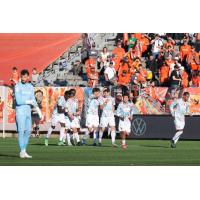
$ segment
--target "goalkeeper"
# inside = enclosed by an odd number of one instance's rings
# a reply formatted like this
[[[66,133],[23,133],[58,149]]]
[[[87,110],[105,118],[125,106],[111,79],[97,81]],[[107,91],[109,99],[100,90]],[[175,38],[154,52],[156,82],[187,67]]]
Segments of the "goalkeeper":
[[[16,122],[18,134],[18,138],[20,150],[20,158],[32,158],[32,156],[28,155],[26,151],[30,136],[32,128],[31,110],[31,106],[34,106],[41,120],[43,119],[43,118],[42,114],[35,99],[34,90],[33,86],[29,83],[29,74],[28,70],[24,69],[25,70],[22,70],[20,74],[21,78],[21,82],[17,83],[15,86],[14,92],[16,101]]]

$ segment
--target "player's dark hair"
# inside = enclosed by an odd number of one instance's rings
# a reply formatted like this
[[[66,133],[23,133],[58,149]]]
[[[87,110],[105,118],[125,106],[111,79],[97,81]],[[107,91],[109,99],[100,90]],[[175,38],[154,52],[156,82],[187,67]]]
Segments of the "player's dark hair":
[[[17,70],[17,67],[13,67],[12,70]]]
[[[189,96],[189,92],[185,92],[184,91],[183,96]]]
[[[95,92],[100,92],[100,89],[98,88],[93,88],[92,91],[93,95]]]
[[[129,93],[125,92],[123,95],[124,98],[126,96],[129,97]]]
[[[70,91],[68,89],[66,92],[65,90],[64,96],[65,98],[69,98],[70,94]]]
[[[35,95],[38,93],[42,93],[42,96],[44,94],[43,91],[39,89],[40,90],[35,91]]]
[[[74,89],[70,89],[69,93],[71,97],[76,95],[76,90]]]
[[[103,92],[110,92],[110,89],[108,88],[104,88]]]
[[[29,71],[26,69],[22,69],[24,70],[21,70],[20,74],[23,75],[28,75],[29,77]]]

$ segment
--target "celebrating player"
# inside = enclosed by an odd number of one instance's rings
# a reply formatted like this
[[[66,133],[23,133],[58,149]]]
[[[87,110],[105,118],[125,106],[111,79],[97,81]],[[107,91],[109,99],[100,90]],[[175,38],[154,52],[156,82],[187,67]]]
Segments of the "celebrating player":
[[[61,127],[60,129],[60,133],[58,145],[61,146],[65,145],[65,138],[66,140],[65,133],[66,129],[69,129],[70,126],[67,117],[65,116],[65,112],[67,112],[67,107],[66,103],[69,97],[69,93],[67,90],[64,95],[64,98],[63,96],[59,96],[56,104],[53,111],[51,121],[51,126],[49,127],[48,132],[45,139],[45,146],[48,146],[48,140],[52,132],[55,128],[58,123],[59,123]]]
[[[85,144],[85,140],[89,138],[89,134],[93,132],[94,144],[94,146],[96,146],[96,142],[97,134],[96,132],[98,128],[99,124],[99,116],[98,114],[100,102],[99,103],[100,89],[98,88],[93,88],[92,93],[93,94],[91,98],[89,100],[89,106],[87,111],[86,120],[86,125],[87,129],[84,136],[83,137],[82,143],[83,145]]]
[[[78,132],[80,128],[80,112],[78,104],[78,100],[75,98],[76,92],[76,90],[75,89],[71,89],[69,92],[69,99],[68,99],[66,104],[67,110],[67,116],[69,117],[70,125],[71,130],[72,128],[73,136],[72,135],[73,141],[72,139],[73,143],[76,139],[76,145],[80,146],[81,145],[79,136]]]
[[[189,98],[190,96],[188,92],[184,92],[182,98],[175,100],[174,101],[171,105],[170,107],[170,111],[172,115],[174,118],[174,122],[176,130],[176,134],[174,136],[171,141],[171,146],[172,148],[176,148],[176,144],[178,141],[180,137],[183,133],[183,130],[185,126],[185,115],[189,113]]]
[[[100,121],[99,141],[99,146],[103,145],[102,144],[102,141],[103,133],[105,129],[106,128],[110,128],[111,132],[111,138],[113,147],[117,147],[117,145],[115,143],[116,134],[115,125],[115,120],[114,116],[115,108],[115,100],[114,98],[110,96],[110,90],[107,88],[103,90],[103,95],[101,99],[100,100],[100,107],[102,111],[102,113]]]
[[[131,130],[132,111],[132,107],[130,103],[129,102],[129,96],[128,94],[124,94],[123,96],[123,100],[119,105],[117,109],[117,116],[118,116],[120,120],[119,121],[119,129],[121,137],[121,140],[122,148],[125,149],[127,148],[126,143],[126,136],[129,135],[129,134]]]
[[[18,137],[20,149],[20,158],[32,158],[32,156],[28,155],[26,151],[30,136],[32,128],[31,110],[31,106],[34,106],[41,120],[43,119],[42,113],[41,112],[35,99],[34,90],[33,86],[29,83],[28,84],[29,78],[29,74],[28,70],[24,69],[25,70],[22,70],[20,75],[21,77],[21,82],[17,83],[15,86],[14,92],[16,101],[16,121],[18,132]]]

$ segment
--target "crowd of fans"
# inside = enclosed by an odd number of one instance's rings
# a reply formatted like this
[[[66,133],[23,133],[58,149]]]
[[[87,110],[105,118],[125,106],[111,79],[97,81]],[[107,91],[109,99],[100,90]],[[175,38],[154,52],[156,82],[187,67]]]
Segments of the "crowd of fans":
[[[137,86],[144,89],[147,86],[160,86],[173,88],[198,87],[200,86],[200,58],[199,50],[196,44],[200,42],[199,34],[178,33],[176,34],[131,33],[124,36],[126,34],[118,34],[116,41],[116,46],[110,52],[107,47],[103,47],[102,51],[98,51],[95,43],[92,43],[90,47],[83,48],[81,54],[81,60],[77,60],[74,64],[71,70],[74,75],[78,75],[83,77],[83,79],[88,81],[88,87],[105,86],[111,86],[109,85],[118,86],[123,88],[127,88],[130,86]],[[39,75],[36,68],[33,68],[30,82],[35,86],[36,86],[39,80]],[[15,66],[10,79],[11,85],[15,85],[19,80],[18,70]]]
[[[200,65],[199,50],[197,50],[196,45],[199,35],[200,34],[186,34],[182,33],[172,34],[156,34],[130,33],[127,38],[121,37],[119,36],[116,42],[116,46],[112,51],[108,51],[108,47],[104,47],[101,52],[98,52],[95,47],[95,42],[91,45],[90,49],[83,49],[82,54],[82,59],[79,63],[79,75],[84,76],[86,75],[88,82],[88,86],[92,87],[102,85],[106,86],[115,85],[122,87],[127,87],[131,85],[140,86],[142,89],[149,85],[168,87],[174,88],[181,87],[200,87]]]

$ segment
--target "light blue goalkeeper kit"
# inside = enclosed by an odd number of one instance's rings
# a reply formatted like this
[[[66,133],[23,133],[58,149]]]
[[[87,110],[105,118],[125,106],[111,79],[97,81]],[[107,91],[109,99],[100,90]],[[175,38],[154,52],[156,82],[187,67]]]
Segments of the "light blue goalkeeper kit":
[[[21,151],[26,150],[27,144],[28,146],[29,139],[31,132],[32,128],[31,109],[31,105],[35,106],[33,107],[38,107],[37,103],[35,99],[34,90],[33,86],[29,83],[23,83],[19,82],[21,83],[16,84],[14,94],[15,92],[16,106],[16,123],[17,127],[18,135],[19,146]]]

